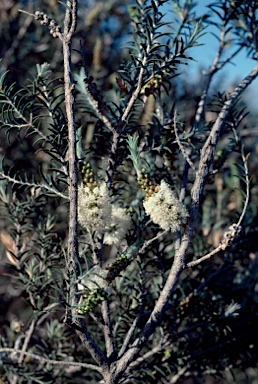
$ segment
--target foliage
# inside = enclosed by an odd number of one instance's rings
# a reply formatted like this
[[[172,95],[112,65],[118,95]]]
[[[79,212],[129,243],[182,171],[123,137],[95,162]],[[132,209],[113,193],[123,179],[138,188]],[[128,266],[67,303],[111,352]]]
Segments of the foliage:
[[[188,376],[201,383],[205,376],[227,377],[229,370],[240,383],[246,370],[256,366],[258,354],[257,336],[252,332],[257,322],[257,185],[256,162],[249,153],[256,148],[245,132],[252,132],[252,116],[248,115],[245,99],[239,99],[242,93],[258,74],[258,66],[231,91],[211,93],[211,82],[217,73],[243,49],[255,60],[257,53],[257,4],[253,1],[231,1],[213,2],[202,17],[197,17],[195,3],[190,2],[155,0],[78,2],[74,0],[59,5],[57,1],[19,4],[1,11],[3,45],[0,83],[2,160],[0,198],[2,222],[0,229],[1,252],[0,317],[1,329],[1,383],[140,383],[181,383]],[[198,47],[204,33],[209,33],[209,25],[215,25],[220,31],[218,52],[211,66],[198,81],[184,82],[184,68],[198,57]],[[172,22],[167,22],[165,16],[168,9],[173,12]],[[232,45],[231,54],[226,51],[228,44]]]

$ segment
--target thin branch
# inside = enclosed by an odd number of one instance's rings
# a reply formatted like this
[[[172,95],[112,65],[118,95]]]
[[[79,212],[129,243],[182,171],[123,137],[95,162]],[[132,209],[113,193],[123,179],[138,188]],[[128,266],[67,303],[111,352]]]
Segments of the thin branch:
[[[62,34],[59,26],[55,23],[55,27],[53,27],[50,25],[51,17],[49,20],[47,17],[48,23],[46,24],[46,20],[43,25],[48,25],[49,29],[50,29],[50,33],[53,34],[53,37],[58,37],[62,42],[63,38],[63,34]],[[42,17],[37,17],[37,13],[40,14],[39,10],[38,12],[37,10],[36,13],[32,14],[26,11],[19,9],[18,11],[22,13],[26,14],[32,17],[37,21],[40,20],[42,21]],[[42,12],[42,15],[40,16],[43,16],[43,14]],[[44,16],[48,16],[46,15],[44,15]],[[54,28],[57,27],[57,29]],[[53,32],[54,29],[54,34]]]
[[[83,319],[77,317],[76,309],[78,305],[77,285],[76,283],[79,272],[78,263],[79,265],[78,256],[78,208],[77,204],[78,192],[78,162],[76,150],[76,136],[75,113],[75,102],[73,94],[75,88],[71,68],[71,52],[72,50],[71,43],[76,24],[72,24],[72,28],[70,28],[71,20],[71,14],[70,9],[73,9],[72,17],[77,18],[76,9],[77,11],[77,0],[67,0],[67,5],[64,22],[63,43],[64,71],[64,81],[65,103],[68,127],[68,131],[69,147],[68,151],[69,157],[69,198],[70,202],[69,217],[68,252],[68,257],[67,266],[70,275],[69,288],[69,297],[71,300],[71,322],[70,326],[74,328],[81,340],[97,363],[101,366],[103,370],[107,370],[108,360],[88,331]]]
[[[23,362],[24,356],[28,348],[29,343],[35,328],[36,324],[36,320],[34,319],[33,319],[29,328],[26,334],[26,336],[23,344],[22,351],[18,360],[18,363],[21,364]]]
[[[222,250],[222,244],[219,245],[219,246],[209,253],[196,260],[193,261],[186,264],[185,268],[191,268],[201,263],[206,260],[210,259],[211,257],[217,253]]]
[[[229,111],[235,101],[247,87],[258,76],[258,64],[251,72],[235,89],[231,94],[229,98],[225,103],[219,115],[201,152],[201,158],[193,187],[191,193],[192,198],[190,219],[178,250],[176,250],[174,261],[163,289],[147,322],[142,331],[131,346],[129,350],[117,361],[116,371],[116,375],[121,375],[146,343],[155,330],[161,319],[161,315],[165,309],[170,296],[177,284],[179,277],[183,271],[188,250],[194,235],[197,216],[205,184],[209,169],[214,157],[216,147],[219,137],[220,132]]]
[[[194,184],[191,193],[192,197],[191,214],[192,220],[195,221],[198,213],[200,202],[203,192],[205,184],[206,179],[209,173],[209,169],[212,162],[214,158],[217,143],[219,138],[220,132],[222,128],[230,109],[236,100],[242,93],[255,79],[258,75],[258,64],[250,73],[248,76],[243,79],[230,95],[228,99],[224,104],[221,111],[218,116],[206,141],[202,149],[201,153],[201,157],[198,170]]]
[[[195,116],[195,125],[198,126],[202,118],[203,118],[204,110],[209,89],[214,75],[228,63],[242,50],[242,47],[237,48],[235,52],[234,52],[225,60],[221,62],[220,63],[220,59],[223,53],[225,45],[225,35],[226,21],[224,21],[224,23],[221,29],[219,49],[211,67],[209,70],[208,74],[206,74],[207,77],[205,83],[203,92],[200,100],[198,104],[197,110]]]
[[[77,367],[89,369],[97,371],[101,373],[101,368],[95,365],[86,363],[73,362],[66,360],[65,361],[53,360],[45,358],[43,356],[32,353],[26,352],[13,348],[0,348],[0,353],[6,352],[7,353],[15,353],[27,356],[31,358],[39,361],[43,364],[49,364],[59,366],[59,365],[68,366],[77,366]]]
[[[188,162],[186,160],[185,162],[182,175],[182,181],[180,191],[179,201],[184,202],[186,195],[188,180],[188,175],[189,169],[190,167]]]
[[[137,86],[135,90],[132,94],[129,100],[126,108],[124,112],[117,125],[118,126],[117,130],[113,134],[113,141],[110,154],[108,161],[108,167],[106,171],[107,176],[106,181],[109,190],[111,188],[116,161],[116,155],[118,148],[120,137],[120,132],[124,123],[128,117],[136,101],[140,94],[142,87],[143,83],[143,79],[147,57],[145,56],[143,60],[142,65],[140,69],[138,79]]]
[[[67,5],[64,22],[63,54],[64,58],[64,82],[65,104],[67,118],[69,146],[68,150],[69,162],[69,185],[68,190],[70,203],[69,216],[68,252],[68,269],[70,272],[71,281],[70,282],[70,295],[73,299],[72,307],[76,307],[77,302],[73,302],[76,300],[76,276],[78,265],[78,226],[77,207],[78,169],[76,149],[76,137],[75,114],[74,107],[75,109],[75,102],[73,94],[74,90],[74,84],[71,71],[71,41],[72,35],[68,36],[70,25],[70,17],[71,17],[69,8],[77,1],[71,1],[67,0]]]
[[[51,140],[45,135],[40,131],[38,129],[32,122],[33,118],[32,114],[30,112],[30,117],[29,122],[27,119],[16,107],[15,105],[9,97],[4,93],[4,89],[1,89],[1,92],[3,96],[4,96],[8,103],[13,109],[20,119],[24,121],[25,124],[15,125],[18,128],[29,127],[36,133],[41,137],[47,142],[51,144],[52,144]],[[7,126],[11,126],[13,127],[14,125],[8,124],[4,124]]]
[[[241,156],[243,161],[245,173],[246,189],[246,196],[244,206],[242,212],[238,221],[235,225],[236,228],[241,228],[241,224],[242,222],[247,209],[250,197],[250,192],[249,183],[250,185],[248,170],[247,163],[248,159],[248,155],[246,158],[245,156],[242,148],[241,152]],[[191,268],[201,263],[217,253],[222,250],[224,250],[231,244],[232,240],[222,244],[221,244],[215,249],[206,255],[203,256],[197,260],[195,260],[186,264],[185,268]],[[236,141],[238,142],[239,140],[236,133],[235,129],[233,129],[233,132],[235,136]]]
[[[147,60],[147,56],[145,56],[143,60],[141,68],[139,74],[138,79],[137,86],[131,97],[125,110],[121,118],[121,121],[124,122],[127,118],[131,111],[132,107],[133,107],[135,102],[139,96],[140,93],[142,88],[143,78],[145,67]]]
[[[72,20],[69,32],[66,37],[67,41],[67,42],[71,40],[76,30],[77,22],[77,1],[72,1],[72,7],[71,16]],[[70,3],[71,5],[71,0]]]
[[[1,66],[4,72],[5,71],[6,71],[8,66],[8,62],[10,58],[14,55],[16,49],[19,45],[21,42],[21,41],[26,34],[31,23],[34,15],[29,15],[22,24],[20,29],[19,30],[19,31],[12,43],[11,46],[6,52],[2,60]]]
[[[110,316],[110,304],[108,299],[107,299],[103,301],[102,306],[102,315],[104,323],[104,333],[106,349],[107,356],[108,358],[114,355],[115,349],[114,341],[113,328]]]
[[[250,184],[248,168],[247,164],[249,156],[250,155],[245,156],[244,152],[244,148],[242,147],[241,151],[241,155],[244,167],[245,174],[246,192],[246,196],[244,205],[241,216],[240,217],[237,224],[238,228],[240,226],[242,222],[247,209],[250,198]],[[239,141],[235,129],[233,129],[233,132],[235,136],[236,141]]]
[[[164,235],[169,232],[169,230],[165,230],[161,232],[160,232],[154,237],[150,239],[145,241],[143,245],[138,252],[138,254],[142,254],[144,253],[146,248],[154,241],[158,239]]]
[[[166,340],[161,342],[156,346],[152,348],[141,356],[139,357],[129,365],[127,370],[125,371],[127,372],[131,371],[133,369],[135,370],[137,367],[148,359],[152,357],[156,354],[162,352],[160,351],[164,351],[164,348],[169,345],[170,347],[170,343]]]
[[[177,143],[181,151],[183,156],[188,163],[189,165],[195,173],[197,170],[197,169],[187,153],[182,144],[180,140],[180,139],[177,128],[177,119],[176,121],[177,116],[177,112],[175,109],[174,116],[174,123],[173,125],[176,138]]]
[[[142,314],[139,314],[134,320],[131,326],[126,335],[122,346],[119,352],[118,357],[120,358],[125,352],[128,348],[128,346],[135,330],[142,316]]]
[[[69,197],[68,196],[49,186],[42,184],[35,183],[22,181],[15,179],[7,175],[1,171],[0,173],[0,177],[14,184],[15,184],[23,186],[27,186],[33,188],[39,188],[44,189],[64,199],[69,199]]]
[[[36,322],[36,321],[37,320],[33,319],[28,330],[24,340],[20,355],[18,359],[18,364],[20,365],[23,361],[27,351],[29,343],[35,328]],[[13,377],[12,384],[16,384],[18,380],[18,376],[16,375]]]
[[[189,367],[189,365],[186,365],[182,368],[175,374],[173,376],[168,383],[169,384],[173,384],[177,383],[177,382],[181,377],[185,375],[185,373]]]

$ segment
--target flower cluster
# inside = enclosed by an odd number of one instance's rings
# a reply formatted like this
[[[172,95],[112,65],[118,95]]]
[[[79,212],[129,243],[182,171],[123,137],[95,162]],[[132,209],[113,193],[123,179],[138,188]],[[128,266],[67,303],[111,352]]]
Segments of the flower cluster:
[[[42,13],[44,12],[36,11],[34,15],[35,20],[40,20],[40,23],[49,27],[50,33],[54,38],[58,38],[61,33],[61,27],[52,19],[47,16],[47,14]]]
[[[80,224],[92,232],[96,230],[100,231],[104,231],[105,227],[110,224],[111,216],[111,207],[110,200],[107,188],[105,183],[103,183],[98,187],[92,189],[86,186],[80,185],[78,189],[78,219]]]
[[[113,244],[118,245],[124,238],[131,225],[131,219],[125,209],[112,204],[111,203],[107,188],[105,183],[103,183],[98,187],[93,183],[84,185],[84,183],[78,187],[78,219],[80,224],[85,228],[92,233],[96,231],[104,232],[104,244],[110,245]]]
[[[146,212],[151,218],[153,222],[159,225],[162,229],[166,230],[170,230],[174,232],[180,229],[181,223],[188,217],[188,213],[185,207],[177,198],[174,193],[166,182],[162,180],[158,190],[156,189],[151,196],[146,199],[143,204]]]

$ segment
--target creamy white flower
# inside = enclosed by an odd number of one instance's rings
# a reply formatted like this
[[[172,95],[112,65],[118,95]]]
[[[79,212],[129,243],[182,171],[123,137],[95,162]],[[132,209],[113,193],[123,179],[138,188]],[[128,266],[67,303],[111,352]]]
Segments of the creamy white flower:
[[[104,230],[105,226],[109,224],[111,216],[111,207],[110,200],[107,188],[105,183],[102,183],[99,187],[95,187],[92,191],[90,188],[80,185],[78,189],[78,219],[80,224],[84,227],[93,231],[95,230],[102,231]]]
[[[127,214],[126,209],[116,206],[117,205],[112,205],[112,212],[111,221],[109,225],[105,228],[104,244],[110,245],[113,244],[118,245],[125,237],[125,236],[131,225],[131,219],[129,215]]]
[[[151,218],[153,222],[159,225],[162,229],[167,230],[169,229],[173,232],[179,230],[182,222],[188,217],[188,213],[184,205],[179,201],[170,187],[164,180],[162,180],[158,192],[154,192],[143,204],[146,212]]]

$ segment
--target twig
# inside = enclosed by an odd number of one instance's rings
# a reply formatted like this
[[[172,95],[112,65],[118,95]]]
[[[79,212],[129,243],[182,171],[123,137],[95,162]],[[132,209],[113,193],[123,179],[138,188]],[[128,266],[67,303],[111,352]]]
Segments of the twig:
[[[140,313],[134,320],[130,328],[127,333],[122,346],[119,352],[118,357],[121,357],[127,349],[131,339],[139,321],[142,316]]]
[[[225,60],[220,63],[220,59],[224,50],[225,45],[226,25],[227,22],[225,18],[224,21],[223,25],[221,29],[219,49],[211,67],[209,70],[205,83],[203,92],[200,100],[198,104],[197,110],[195,116],[195,125],[198,126],[203,116],[205,106],[208,92],[210,87],[210,85],[214,75],[236,56],[242,49],[242,47],[240,47],[234,52]]]
[[[132,370],[132,369],[136,369],[139,365],[146,361],[146,360],[154,355],[163,351],[166,345],[169,345],[169,342],[168,344],[166,340],[165,342],[161,342],[156,346],[155,347],[150,349],[150,350],[139,357],[129,365],[127,370],[125,371],[128,372]]]
[[[64,69],[64,82],[65,104],[67,118],[69,146],[68,150],[69,162],[69,185],[68,190],[70,203],[69,216],[68,252],[68,269],[70,272],[71,281],[70,282],[70,295],[73,299],[72,307],[76,307],[76,283],[76,276],[73,275],[77,273],[78,265],[78,238],[77,197],[78,175],[78,171],[76,149],[76,135],[75,118],[74,105],[75,103],[73,94],[74,90],[74,85],[71,70],[71,43],[72,35],[70,31],[71,16],[70,7],[76,7],[74,4],[76,0],[71,1],[67,0],[67,5],[64,22],[63,43]]]
[[[241,224],[243,220],[244,216],[246,212],[250,197],[250,184],[248,168],[247,164],[249,156],[250,155],[245,156],[244,152],[244,148],[242,146],[241,151],[241,155],[244,167],[245,174],[246,190],[246,196],[244,205],[241,216],[240,217],[237,223],[238,228]],[[232,128],[236,141],[239,142],[239,140],[236,132],[234,128]]]
[[[36,323],[35,319],[33,319],[25,337],[21,351],[20,355],[18,359],[18,364],[20,364],[22,363],[25,356],[26,352],[28,348],[28,343],[29,345],[30,340],[35,328]],[[12,384],[16,384],[18,380],[18,376],[16,375],[13,377]]]
[[[15,179],[7,175],[1,171],[0,173],[0,177],[14,184],[15,184],[23,186],[27,186],[33,188],[39,188],[44,189],[64,199],[69,199],[69,197],[68,196],[49,186],[42,184],[35,183],[22,181]]]
[[[242,147],[241,154],[241,156],[243,161],[245,173],[246,187],[246,196],[244,206],[242,212],[238,221],[235,225],[235,228],[239,229],[241,228],[241,224],[242,222],[247,209],[250,197],[249,178],[248,169],[247,165],[248,157],[245,157]],[[197,260],[195,260],[186,264],[185,268],[190,268],[195,266],[208,259],[217,253],[222,250],[226,250],[224,249],[231,244],[232,240],[231,241],[227,243],[221,244],[215,249],[211,252],[206,255],[203,256]],[[233,129],[233,132],[235,136],[236,141],[238,142],[239,140],[236,133],[235,129]]]
[[[87,329],[86,325],[82,319],[77,317],[76,309],[78,304],[77,285],[76,283],[79,272],[78,263],[78,213],[77,205],[78,187],[78,163],[76,149],[76,143],[75,106],[75,102],[73,94],[75,88],[71,70],[71,43],[73,35],[75,31],[77,14],[76,15],[77,5],[77,0],[67,0],[67,5],[64,22],[63,43],[64,71],[64,81],[65,103],[68,127],[68,131],[69,147],[68,151],[69,157],[69,197],[70,201],[68,247],[68,259],[67,266],[70,273],[69,290],[69,296],[72,302],[72,321],[71,326],[74,327],[82,342],[87,348],[91,355],[103,370],[107,370],[108,359],[98,346]],[[72,8],[72,16],[70,10]]]
[[[222,245],[221,243],[218,247],[209,253],[196,260],[193,261],[186,264],[185,268],[191,268],[201,263],[206,260],[207,260],[217,253],[222,250]]]
[[[173,384],[177,383],[177,382],[185,373],[189,367],[189,365],[187,364],[182,368],[175,374],[173,376],[170,380],[168,384]]]
[[[209,169],[212,162],[214,158],[216,147],[219,137],[221,129],[228,114],[230,109],[236,100],[242,93],[252,82],[257,77],[258,73],[258,64],[245,79],[243,79],[240,83],[230,95],[228,99],[224,104],[221,111],[218,116],[206,141],[202,149],[201,153],[201,157],[198,170],[194,184],[191,193],[192,198],[191,215],[193,221],[195,221],[197,217],[198,212],[201,198],[203,193],[204,188],[206,179],[209,173]]]
[[[24,355],[32,358],[39,361],[44,364],[49,364],[58,366],[59,365],[67,365],[76,366],[81,368],[85,368],[95,370],[99,372],[101,372],[101,368],[95,365],[86,363],[72,362],[67,360],[63,361],[47,359],[42,356],[33,353],[25,352],[24,351],[13,348],[0,348],[0,353],[6,352],[9,353],[15,353]]]
[[[197,170],[197,169],[187,153],[184,148],[180,140],[180,139],[177,128],[177,122],[176,120],[177,116],[177,112],[175,109],[174,116],[174,123],[173,125],[177,143],[182,153],[182,154],[187,162],[194,172],[198,171]]]
[[[113,328],[110,316],[110,304],[108,299],[107,299],[103,301],[102,306],[102,315],[104,323],[104,333],[106,349],[107,356],[108,358],[114,355],[115,349],[113,332]]]
[[[11,46],[6,52],[3,58],[1,65],[3,70],[6,71],[8,66],[8,62],[11,57],[13,56],[16,49],[19,45],[21,42],[21,41],[27,32],[28,29],[33,19],[33,16],[35,15],[29,15],[23,23],[18,33],[12,43]]]
[[[161,316],[166,307],[169,298],[172,292],[176,287],[178,279],[184,268],[186,255],[194,234],[197,216],[205,184],[209,169],[214,157],[216,147],[219,137],[220,131],[223,125],[229,111],[234,102],[247,87],[258,75],[258,64],[252,71],[235,89],[225,103],[219,115],[201,152],[201,158],[193,187],[191,193],[192,202],[191,207],[190,219],[178,250],[176,250],[174,261],[165,284],[152,312],[147,322],[142,331],[131,346],[129,350],[118,360],[115,374],[120,375],[127,369],[128,365],[134,360],[136,356],[152,334],[161,320]]]
[[[33,117],[31,113],[30,114],[30,120],[28,121],[26,117],[17,109],[15,105],[9,97],[5,94],[4,89],[0,89],[0,91],[7,101],[9,105],[10,105],[21,120],[23,120],[25,124],[15,125],[17,128],[29,127],[33,129],[34,133],[35,132],[45,140],[46,142],[51,143],[52,143],[51,140],[40,131],[36,128],[36,126],[32,123]],[[14,126],[14,125],[8,124],[4,124],[7,126]]]

